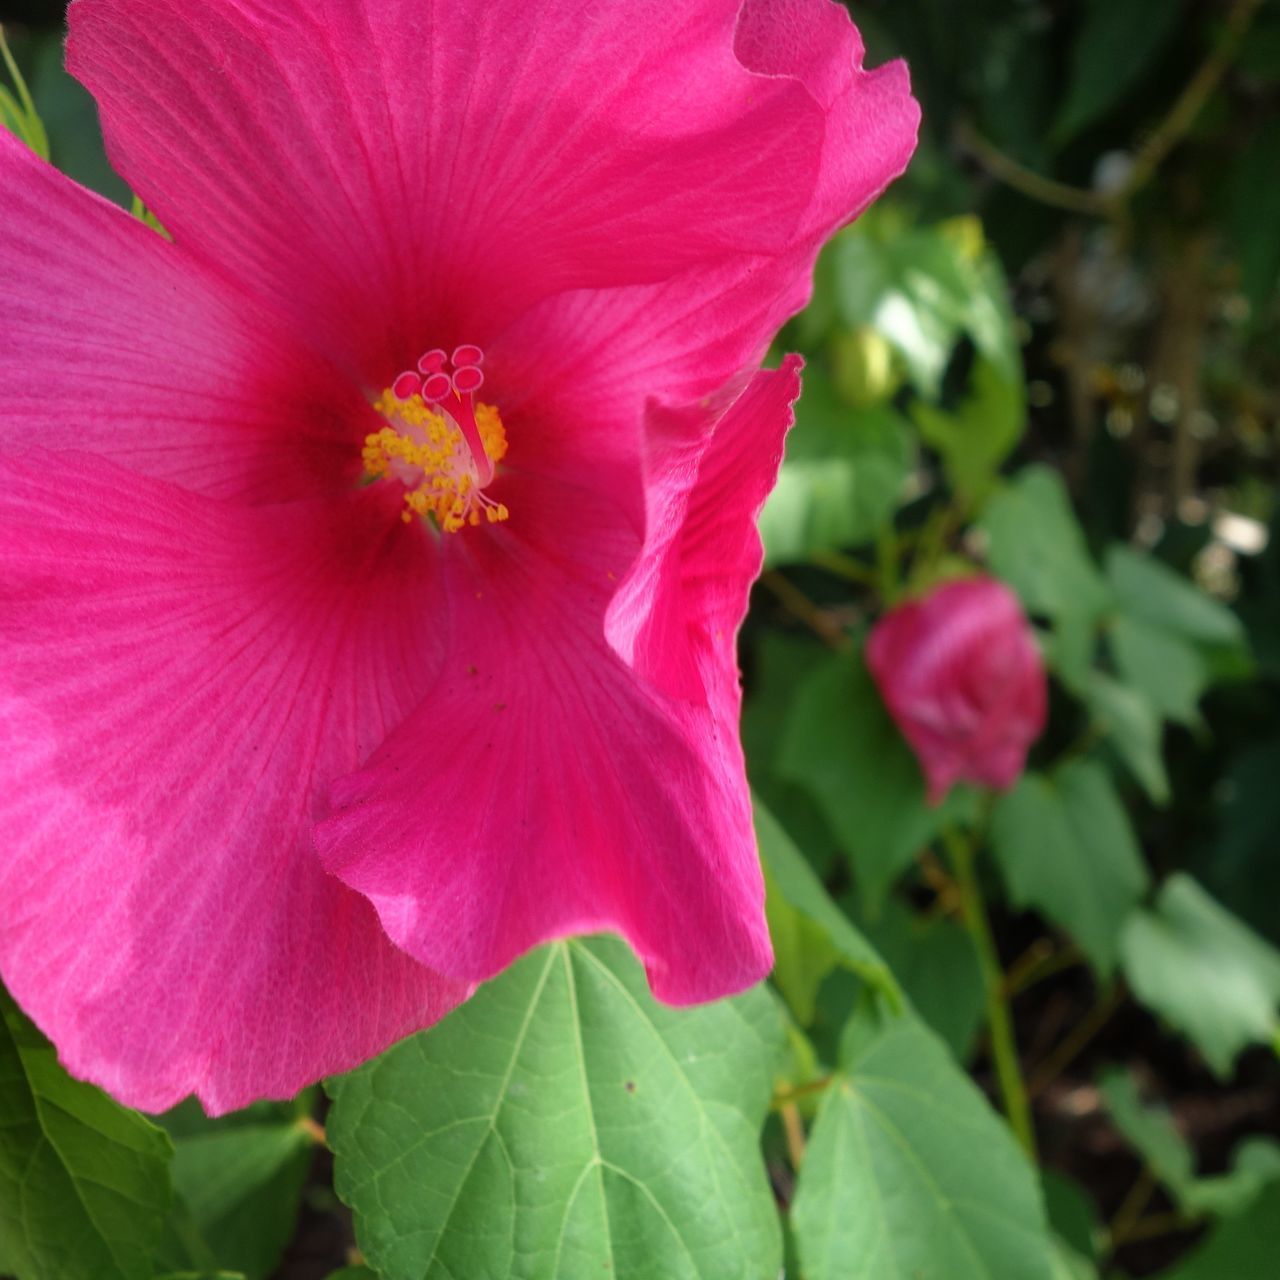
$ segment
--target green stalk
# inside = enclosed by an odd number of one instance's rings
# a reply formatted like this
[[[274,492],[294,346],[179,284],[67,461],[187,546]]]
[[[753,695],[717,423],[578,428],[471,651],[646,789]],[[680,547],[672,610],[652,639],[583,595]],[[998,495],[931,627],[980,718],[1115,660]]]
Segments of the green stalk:
[[[1022,1077],[1004,981],[981,890],[975,871],[975,850],[972,842],[949,827],[943,830],[944,840],[951,859],[960,893],[964,920],[977,952],[984,985],[990,1042],[1004,1110],[1015,1136],[1030,1158],[1036,1159],[1036,1142],[1028,1097]]]

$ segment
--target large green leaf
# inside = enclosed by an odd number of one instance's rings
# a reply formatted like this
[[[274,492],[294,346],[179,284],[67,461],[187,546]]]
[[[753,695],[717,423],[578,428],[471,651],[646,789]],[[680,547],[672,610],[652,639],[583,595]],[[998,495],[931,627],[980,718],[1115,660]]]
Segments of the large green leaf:
[[[658,1005],[649,995],[639,966],[616,939],[594,939],[551,945],[524,958],[433,1029],[404,1042],[331,1086],[335,1101],[327,1123],[338,1193],[355,1211],[358,1240],[367,1259],[388,1280],[458,1277],[634,1277],[774,1280],[781,1262],[780,1232],[757,1141],[783,1042],[778,1007],[763,988],[733,1000],[682,1011]]]
[[[853,657],[818,668],[795,689],[793,707],[782,739],[778,761],[780,773],[811,791],[851,859],[859,889],[873,915],[896,878],[938,831],[942,814],[926,805],[924,783],[914,757],[889,717],[861,657]]]
[[[151,1255],[159,1239],[170,1200],[169,1163],[173,1150],[165,1133],[137,1113],[119,1106],[96,1088],[71,1079],[57,1062],[55,1051],[4,992],[0,991],[0,1226],[0,1251],[22,1280],[151,1280]]]
[[[1012,585],[1030,611],[1056,618],[1094,619],[1110,605],[1110,592],[1087,551],[1082,529],[1074,513],[1061,478],[1046,466],[1031,466],[1021,471],[1010,485],[991,501],[980,523],[988,542],[987,557],[994,572]]]
[[[846,1039],[841,1070],[826,1093],[810,1137],[792,1209],[792,1221],[806,1280],[1047,1280],[1050,1274],[1049,1242],[1037,1185],[1030,1165],[980,1093],[931,1033],[907,1016],[873,1033],[855,1020]]]
[[[1243,1215],[1226,1221],[1209,1235],[1188,1260],[1167,1275],[1165,1280],[1275,1280],[1277,1261],[1280,1256],[1280,1182],[1268,1188]]]
[[[797,422],[788,439],[786,457],[776,486],[760,516],[760,529],[769,565],[806,560],[811,554],[869,542],[894,512],[913,459],[914,448],[909,424],[889,405],[856,410],[841,402],[827,380],[815,370],[805,373],[804,392],[797,406]]]
[[[1180,0],[1160,0],[1155,5],[1148,0],[1091,0],[1072,50],[1070,82],[1052,134],[1055,142],[1063,144],[1104,115],[1119,102],[1147,68],[1151,66],[1178,24],[1182,6]]]
[[[992,825],[993,847],[1011,897],[1017,905],[1034,907],[1070,933],[1100,972],[1109,973],[1117,961],[1121,926],[1146,892],[1149,880],[1130,822],[1105,770],[1094,762],[1071,762],[1051,776],[1030,773],[997,802]]]
[[[1252,1043],[1279,1043],[1280,953],[1209,896],[1193,879],[1178,873],[1164,883],[1154,910],[1135,913],[1126,925],[1120,946],[1124,972],[1136,996],[1195,1043],[1213,1070],[1222,1077],[1229,1074],[1237,1054]]]

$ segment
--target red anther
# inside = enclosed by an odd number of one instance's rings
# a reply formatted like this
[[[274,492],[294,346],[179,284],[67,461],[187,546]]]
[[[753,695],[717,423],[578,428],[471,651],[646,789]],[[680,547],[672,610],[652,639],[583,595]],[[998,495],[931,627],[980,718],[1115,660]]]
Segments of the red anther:
[[[452,363],[457,369],[466,366],[481,366],[484,361],[484,354],[482,349],[472,344],[464,344],[455,348],[452,355]]]
[[[450,377],[442,372],[436,372],[427,377],[422,386],[421,394],[426,401],[436,403],[444,400],[451,392],[453,388]]]
[[[419,393],[422,383],[421,379],[415,372],[407,371],[400,374],[392,384],[392,391],[396,398],[403,401],[408,400]]]
[[[453,387],[459,396],[473,393],[479,390],[485,379],[482,370],[474,365],[466,365],[456,369],[453,375],[452,382]]]
[[[423,354],[418,361],[418,369],[424,375],[431,375],[442,371],[448,363],[447,353],[442,349],[432,349]]]

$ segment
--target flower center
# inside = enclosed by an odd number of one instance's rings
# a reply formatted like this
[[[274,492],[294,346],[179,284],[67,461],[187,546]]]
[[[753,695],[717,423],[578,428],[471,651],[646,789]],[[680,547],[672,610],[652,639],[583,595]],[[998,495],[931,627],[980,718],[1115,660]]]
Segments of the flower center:
[[[367,474],[376,479],[390,474],[405,485],[403,520],[408,523],[414,515],[431,517],[442,531],[452,533],[485,520],[492,523],[508,520],[508,509],[482,492],[494,478],[496,464],[507,453],[507,437],[496,407],[474,401],[483,381],[483,351],[474,345],[458,346],[450,356],[438,348],[427,352],[418,361],[417,369],[400,374],[373,405],[389,424],[365,438],[362,456]]]

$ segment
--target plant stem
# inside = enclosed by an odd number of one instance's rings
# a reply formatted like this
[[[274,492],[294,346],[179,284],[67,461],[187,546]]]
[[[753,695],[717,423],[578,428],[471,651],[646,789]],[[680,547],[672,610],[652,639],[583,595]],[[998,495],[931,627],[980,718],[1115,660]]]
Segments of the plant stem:
[[[773,1108],[780,1111],[787,1106],[793,1104],[800,1098],[824,1091],[832,1084],[834,1077],[827,1075],[794,1087],[775,1093],[772,1103]]]
[[[1028,1155],[1035,1160],[1036,1144],[1029,1103],[1022,1077],[1010,1013],[1005,994],[1005,983],[980,887],[975,872],[975,849],[972,841],[947,826],[943,835],[959,887],[965,923],[977,951],[985,992],[990,1042],[1004,1109],[1014,1134]]]
[[[794,1103],[784,1103],[780,1110],[789,1159],[795,1172],[799,1172],[804,1158],[806,1143],[804,1127],[798,1108]]]
[[[855,583],[873,588],[878,587],[879,579],[875,570],[853,557],[839,552],[814,552],[811,557],[811,562],[816,566],[834,575]]]
[[[886,607],[891,607],[897,592],[899,579],[899,555],[900,549],[898,537],[893,527],[889,525],[880,529],[876,542],[877,578],[880,595]]]
[[[1142,1216],[1156,1189],[1156,1180],[1149,1166],[1144,1166],[1137,1179],[1126,1196],[1110,1225],[1107,1233],[1109,1250],[1113,1250],[1128,1240],[1132,1231]]]
[[[1124,184],[1115,192],[1103,192],[1074,187],[1042,176],[1002,152],[966,122],[961,122],[956,135],[958,144],[973,155],[993,176],[1032,199],[1063,210],[1100,217],[1121,218],[1135,194],[1147,184],[1171,152],[1184,139],[1233,62],[1264,0],[1237,0],[1229,12],[1222,37],[1134,157],[1134,163]]]
[[[1123,987],[1117,984],[1103,994],[1090,1012],[1079,1022],[1068,1036],[1036,1067],[1027,1086],[1029,1095],[1035,1097],[1048,1087],[1101,1030],[1127,997]]]
[[[845,630],[779,571],[773,570],[763,574],[760,580],[762,586],[771,592],[792,615],[807,626],[832,649],[844,652],[852,647],[852,642]]]

